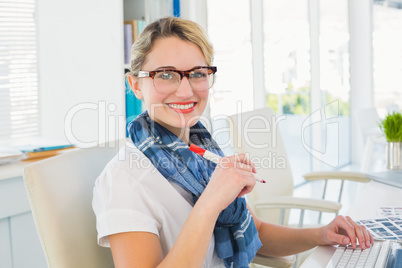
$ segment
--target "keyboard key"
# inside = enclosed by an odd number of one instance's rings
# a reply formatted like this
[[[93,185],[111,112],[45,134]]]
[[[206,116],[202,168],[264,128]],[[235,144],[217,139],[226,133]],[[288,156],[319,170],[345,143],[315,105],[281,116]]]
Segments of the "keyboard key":
[[[337,267],[342,268],[346,268],[347,264],[348,263],[350,258],[351,258],[353,252],[353,248],[352,247],[348,247],[344,252],[339,262]]]
[[[371,248],[364,250],[360,253],[359,259],[356,265],[356,268],[364,268],[365,266],[366,261],[369,254],[371,250]]]
[[[346,247],[342,246],[338,246],[332,256],[330,261],[327,266],[327,268],[336,268],[336,267],[344,252]]]
[[[350,258],[348,263],[346,267],[347,268],[354,268],[356,265],[362,251],[360,248],[356,248],[353,252],[351,258]]]
[[[370,268],[374,267],[376,261],[380,248],[380,243],[375,243],[372,247],[366,262],[365,265],[365,267]]]
[[[343,246],[338,246],[331,258],[326,268],[384,268],[388,259],[389,253],[393,244],[391,241],[385,241],[383,242],[375,242],[371,248],[363,250],[358,246],[355,250],[350,246],[347,247]],[[402,262],[401,257],[402,257],[402,253],[398,253],[400,254],[398,262]]]

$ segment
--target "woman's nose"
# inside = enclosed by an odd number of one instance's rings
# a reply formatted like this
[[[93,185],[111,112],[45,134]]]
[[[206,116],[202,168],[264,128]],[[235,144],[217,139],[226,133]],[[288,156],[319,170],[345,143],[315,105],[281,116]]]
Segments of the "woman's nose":
[[[183,98],[188,98],[192,96],[193,96],[193,90],[188,78],[187,77],[183,77],[179,86],[179,87],[176,92],[176,96]]]

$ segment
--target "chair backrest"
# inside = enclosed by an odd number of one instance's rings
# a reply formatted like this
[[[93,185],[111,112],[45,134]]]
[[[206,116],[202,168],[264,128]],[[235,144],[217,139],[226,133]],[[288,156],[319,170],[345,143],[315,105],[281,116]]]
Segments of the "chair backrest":
[[[273,222],[278,222],[279,215],[279,211],[275,212],[260,211],[254,207],[255,202],[267,200],[271,197],[278,196],[293,196],[293,179],[291,169],[283,141],[280,132],[278,124],[280,122],[270,108],[263,108],[247,112],[230,116],[228,124],[233,127],[231,140],[235,153],[247,153],[255,165],[259,176],[267,182],[265,184],[257,183],[255,188],[248,196],[248,202],[259,217],[266,221]]]
[[[105,166],[118,152],[118,144],[114,147],[99,147],[87,149],[79,149],[28,165],[24,171],[24,180],[36,226],[49,267],[62,268],[81,267],[92,268],[114,267],[110,249],[100,247],[97,242],[96,220],[92,208],[92,194],[95,180]]]

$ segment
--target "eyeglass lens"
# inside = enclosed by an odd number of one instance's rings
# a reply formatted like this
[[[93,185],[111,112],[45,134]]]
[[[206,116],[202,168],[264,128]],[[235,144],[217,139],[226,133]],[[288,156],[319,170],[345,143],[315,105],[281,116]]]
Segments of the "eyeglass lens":
[[[166,94],[171,93],[177,90],[181,82],[181,78],[180,74],[174,71],[165,71],[163,72],[159,72],[155,74],[154,79],[154,84],[155,88],[158,92],[162,94]],[[209,89],[213,85],[214,81],[214,74],[209,74],[209,69],[197,69],[192,71],[189,75],[189,82],[194,90],[199,91],[205,91]]]

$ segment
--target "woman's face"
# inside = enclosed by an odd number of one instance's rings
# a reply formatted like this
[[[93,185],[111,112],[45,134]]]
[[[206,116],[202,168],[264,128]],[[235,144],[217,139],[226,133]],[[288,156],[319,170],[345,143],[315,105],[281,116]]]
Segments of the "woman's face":
[[[175,92],[168,94],[161,94],[156,91],[152,79],[148,77],[146,78],[136,78],[138,83],[134,83],[134,92],[139,99],[143,99],[151,119],[160,124],[182,139],[188,132],[188,128],[192,126],[197,122],[204,111],[208,101],[209,90],[203,91],[194,91],[191,86],[187,77],[184,76],[178,88]],[[176,37],[170,37],[156,40],[152,49],[148,55],[141,71],[151,71],[159,69],[174,69],[184,71],[199,66],[208,66],[200,48],[196,45],[182,40]]]

